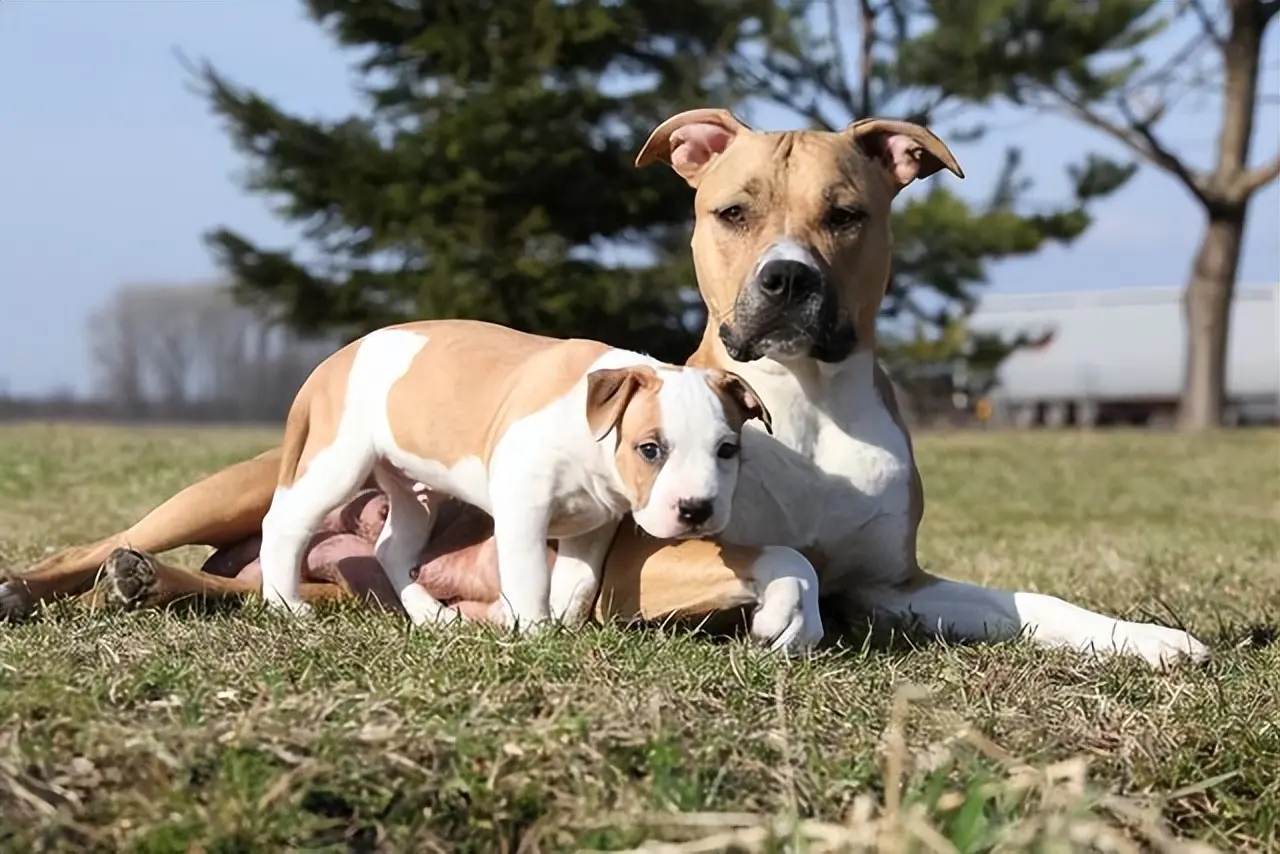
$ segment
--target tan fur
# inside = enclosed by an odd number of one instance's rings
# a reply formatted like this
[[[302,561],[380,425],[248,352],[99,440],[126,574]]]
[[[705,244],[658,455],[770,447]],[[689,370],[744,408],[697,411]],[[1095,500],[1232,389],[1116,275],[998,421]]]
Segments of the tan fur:
[[[627,621],[633,619],[654,620],[738,609],[756,603],[750,572],[760,550],[701,539],[670,543],[652,538],[633,525],[623,525],[610,551],[596,610],[597,619]]]
[[[767,432],[772,433],[772,416],[759,397],[747,381],[737,374],[727,371],[713,368],[708,379],[708,384],[721,400],[731,428],[739,434],[747,420],[759,419],[763,424]]]
[[[633,372],[632,377],[639,377],[634,384],[635,390],[616,421],[619,440],[615,449],[615,461],[620,477],[629,490],[629,498],[636,507],[646,506],[655,482],[662,468],[664,460],[650,462],[641,457],[636,449],[638,445],[648,442],[662,442],[662,414],[658,398],[661,382],[656,373],[651,370]]]
[[[846,132],[856,137],[887,133],[901,134],[913,143],[908,150],[917,164],[908,177],[895,173],[895,179],[900,186],[912,180],[922,180],[935,174],[945,168],[960,178],[964,177],[963,170],[945,143],[926,127],[917,124],[896,120],[871,117],[857,120],[849,126]],[[885,164],[891,168],[893,164]]]
[[[586,410],[589,429],[597,441],[602,440],[610,431],[622,425],[623,417],[635,398],[643,396],[648,404],[647,420],[653,422],[652,426],[661,426],[661,417],[657,405],[656,395],[662,386],[656,372],[648,366],[595,370],[588,377]],[[630,423],[635,424],[637,416],[633,416]],[[640,436],[640,432],[633,431],[632,435]],[[641,430],[650,426],[646,423]]]
[[[398,447],[415,456],[450,466],[465,458],[475,458],[487,464],[496,445],[512,422],[539,410],[568,391],[581,378],[590,364],[609,348],[605,344],[579,339],[561,340],[528,334],[493,324],[446,320],[405,323],[387,328],[423,335],[428,341],[403,375],[392,385],[386,404],[392,435]],[[345,410],[348,378],[361,341],[347,345],[317,367],[300,390],[287,421],[279,484],[290,487],[309,459],[332,443]]]
[[[883,248],[890,242],[889,217],[892,194],[885,183],[874,178],[860,153],[843,134],[747,133],[708,166],[694,201],[698,219],[692,242],[695,267],[711,316],[718,321],[729,315],[740,288],[746,283],[757,258],[772,242],[785,235],[811,247],[828,268],[840,270],[841,302],[856,328],[860,347],[874,347],[876,315],[889,273],[889,257]],[[834,234],[822,224],[829,206],[834,204],[865,210],[869,217],[859,229]],[[732,230],[716,221],[715,211],[739,204],[748,212],[742,229]]]
[[[278,486],[290,487],[305,471],[307,462],[319,450],[332,442],[341,418],[348,387],[347,379],[354,359],[358,341],[340,349],[322,362],[305,380],[289,410],[287,417],[281,451],[281,464],[277,480]]]
[[[603,343],[579,339],[561,340],[529,334],[496,325],[443,320],[404,324],[393,327],[426,335],[430,340],[401,379],[392,387],[388,402],[388,414],[397,446],[410,453],[449,466],[471,456],[487,463],[498,442],[515,421],[541,409],[565,393],[581,379],[591,363],[610,348]],[[449,419],[436,422],[431,418],[432,407],[449,406]],[[453,404],[460,400],[468,401],[464,407]]]

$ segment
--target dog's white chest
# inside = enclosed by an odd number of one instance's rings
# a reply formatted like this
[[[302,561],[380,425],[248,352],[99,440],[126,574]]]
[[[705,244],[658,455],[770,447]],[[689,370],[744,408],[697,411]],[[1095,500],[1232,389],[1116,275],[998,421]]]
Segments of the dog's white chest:
[[[748,377],[774,415],[774,437],[750,428],[744,435],[743,465],[726,540],[746,545],[785,545],[814,555],[825,585],[841,575],[856,573],[860,579],[898,577],[905,567],[912,465],[907,439],[874,390],[873,367],[869,354],[856,357],[840,376],[822,377],[808,390],[788,375],[767,374]]]

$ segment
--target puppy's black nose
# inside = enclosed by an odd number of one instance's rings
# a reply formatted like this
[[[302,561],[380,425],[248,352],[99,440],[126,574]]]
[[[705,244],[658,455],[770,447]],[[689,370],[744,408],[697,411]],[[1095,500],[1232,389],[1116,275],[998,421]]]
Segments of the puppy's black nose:
[[[710,519],[714,511],[712,499],[680,499],[677,504],[679,521],[686,525],[693,527],[701,525]]]
[[[784,301],[792,300],[816,291],[822,282],[818,270],[806,263],[792,260],[771,260],[762,266],[757,276],[757,286],[763,294],[773,300]]]

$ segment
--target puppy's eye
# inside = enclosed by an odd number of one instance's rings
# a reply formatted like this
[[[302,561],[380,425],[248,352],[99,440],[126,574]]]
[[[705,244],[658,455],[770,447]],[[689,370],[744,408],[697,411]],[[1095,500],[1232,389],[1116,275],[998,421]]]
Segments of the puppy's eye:
[[[715,215],[720,222],[725,225],[732,228],[741,228],[747,223],[747,210],[741,205],[731,205],[715,211]]]
[[[662,457],[663,451],[661,446],[654,442],[645,442],[636,446],[636,451],[642,458],[649,462],[656,462]]]
[[[830,209],[824,219],[824,225],[828,230],[840,232],[852,230],[867,220],[867,212],[856,208],[842,207],[837,206]]]
[[[737,456],[740,449],[739,445],[731,442],[725,442],[720,445],[717,450],[717,458],[724,460],[728,460]]]

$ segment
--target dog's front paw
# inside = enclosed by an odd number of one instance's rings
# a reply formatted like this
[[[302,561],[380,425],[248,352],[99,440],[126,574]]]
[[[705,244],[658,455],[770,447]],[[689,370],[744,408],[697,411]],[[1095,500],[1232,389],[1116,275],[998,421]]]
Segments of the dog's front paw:
[[[1120,622],[1111,640],[1110,651],[1124,655],[1138,655],[1154,668],[1165,668],[1182,663],[1200,664],[1210,657],[1210,649],[1187,632],[1152,624]]]
[[[751,635],[774,651],[799,652],[815,647],[825,635],[818,605],[818,580],[812,564],[800,553],[790,548],[773,547],[764,549],[752,568],[760,603],[752,618]]]

